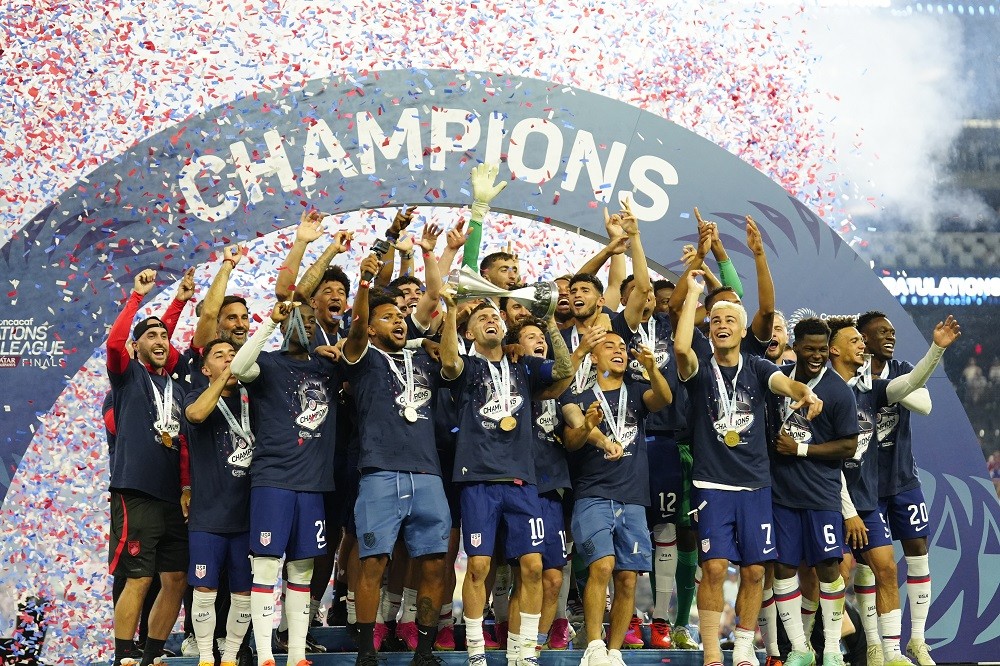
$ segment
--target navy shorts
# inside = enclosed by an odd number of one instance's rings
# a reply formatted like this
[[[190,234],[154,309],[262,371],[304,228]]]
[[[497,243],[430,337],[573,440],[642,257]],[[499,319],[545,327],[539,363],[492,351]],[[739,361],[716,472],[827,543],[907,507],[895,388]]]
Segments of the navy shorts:
[[[643,572],[652,571],[652,544],[646,522],[646,511],[644,506],[623,503],[602,498],[577,498],[573,511],[572,526],[576,547],[587,566],[604,557],[615,556],[615,570]]]
[[[861,557],[861,554],[870,550],[883,546],[891,546],[893,541],[892,534],[884,516],[881,511],[875,510],[867,512],[859,513],[859,517],[863,520],[867,530],[868,544],[860,549],[852,549],[855,559],[860,562],[867,561]]]
[[[441,478],[436,475],[386,471],[378,471],[366,474],[361,477],[358,499],[355,506],[355,522],[357,527],[359,558],[391,554],[401,529],[410,557],[447,553],[451,521]]]
[[[655,434],[646,437],[650,495],[650,505],[646,512],[650,528],[656,525],[667,523],[676,524],[678,521],[683,493],[683,478],[680,451],[675,438],[664,435]]]
[[[786,507],[775,503],[772,508],[774,529],[777,548],[777,562],[796,568],[803,562],[812,567],[823,561],[842,558],[844,538],[843,517],[840,511],[816,510]]]
[[[777,546],[773,529],[771,494],[770,487],[746,491],[695,488],[693,490],[693,502],[695,510],[695,525],[700,539],[699,546],[700,560],[724,559],[744,566],[774,560],[777,556]]]
[[[563,511],[562,500],[557,491],[550,491],[539,496],[539,501],[542,512],[544,531],[544,548],[542,555],[543,569],[560,569],[564,567],[568,559],[568,548]]]
[[[323,492],[304,492],[268,487],[252,487],[250,498],[250,537],[251,551],[254,555],[278,557],[285,555],[287,561],[313,558],[326,553],[327,542]]]
[[[493,556],[498,528],[502,521],[507,531],[504,555],[506,559],[517,559],[526,554],[544,552],[545,529],[536,486],[501,482],[485,482],[464,484],[461,493],[463,543],[467,556]]]
[[[191,587],[205,587],[211,589],[218,589],[222,570],[227,570],[230,590],[233,593],[248,592],[251,588],[252,581],[249,532],[226,534],[218,534],[209,532],[189,531],[190,564],[188,574],[188,582]]]
[[[907,540],[928,537],[929,524],[929,514],[922,490],[919,486],[890,497],[880,499],[879,506],[880,511],[888,523],[893,540]]]

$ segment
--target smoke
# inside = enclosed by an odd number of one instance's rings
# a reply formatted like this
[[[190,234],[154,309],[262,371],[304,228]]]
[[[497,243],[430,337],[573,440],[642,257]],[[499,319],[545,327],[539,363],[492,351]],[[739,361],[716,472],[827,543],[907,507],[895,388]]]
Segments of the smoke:
[[[944,218],[974,219],[994,214],[978,196],[949,186],[946,170],[952,146],[962,128],[970,95],[963,43],[963,25],[957,17],[947,15],[895,14],[888,11],[860,11],[814,10],[804,13],[806,39],[810,41],[817,60],[813,63],[813,79],[828,94],[815,107],[835,146],[840,187],[840,205],[859,227],[877,222],[882,229],[896,219],[921,229],[932,229]]]

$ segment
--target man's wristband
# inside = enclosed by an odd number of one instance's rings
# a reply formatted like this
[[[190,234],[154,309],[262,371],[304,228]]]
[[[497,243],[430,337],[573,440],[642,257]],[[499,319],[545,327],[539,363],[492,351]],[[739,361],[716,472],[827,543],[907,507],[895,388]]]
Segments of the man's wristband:
[[[808,457],[808,452],[809,444],[805,443],[798,443],[797,448],[797,456],[802,457]]]
[[[183,487],[181,488],[182,492],[190,492],[191,490],[191,486],[189,485],[185,486],[181,486]]]
[[[230,258],[224,258],[222,262],[223,264],[227,263],[231,263],[233,268],[237,267],[236,266],[236,261]]]
[[[403,260],[412,260],[414,255],[415,254],[411,251],[412,252],[401,252],[400,255]]]
[[[425,250],[423,251],[422,252],[422,256],[425,258],[432,255],[431,251]]]

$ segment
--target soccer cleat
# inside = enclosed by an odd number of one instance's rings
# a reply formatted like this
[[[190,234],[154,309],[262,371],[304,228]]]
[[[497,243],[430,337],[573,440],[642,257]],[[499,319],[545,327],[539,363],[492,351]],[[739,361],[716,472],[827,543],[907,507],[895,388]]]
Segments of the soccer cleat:
[[[262,666],[276,666],[275,661],[274,659],[264,661],[261,665]]]
[[[487,659],[485,654],[470,654],[468,658],[468,666],[488,666]]]
[[[418,643],[418,634],[415,622],[401,622],[396,625],[395,635],[402,644],[403,648],[408,651],[415,651]]]
[[[382,645],[389,633],[388,627],[383,623],[376,623],[373,635],[373,641],[376,652],[381,650]]]
[[[912,661],[901,653],[897,651],[896,653],[891,656],[888,660],[884,660],[885,666],[914,666]]]
[[[444,660],[432,654],[427,654],[415,653],[410,663],[410,666],[443,666]]]
[[[908,655],[920,666],[937,666],[930,654],[930,649],[926,642],[915,639],[909,639],[906,650]]]
[[[584,614],[582,602],[578,600],[571,600],[567,602],[566,611],[568,618],[571,622],[584,622]]]
[[[872,645],[868,645],[866,651],[866,662],[867,666],[884,666],[884,658],[882,649],[879,644],[874,644]]]
[[[181,645],[181,655],[185,657],[199,657],[200,653],[195,636],[192,634],[185,635],[185,637]]]
[[[651,636],[650,643],[648,647],[652,649],[671,649],[672,644],[670,627],[669,623],[661,619],[654,619],[651,624]]]
[[[314,662],[305,659],[301,659],[303,660],[298,661],[296,665],[297,666],[310,666]]]
[[[506,621],[501,621],[494,624],[496,639],[500,649],[506,649],[508,645],[509,623]]]
[[[784,666],[783,662],[780,657],[767,655],[764,666]]]
[[[288,631],[276,630],[273,636],[272,645],[272,651],[276,653],[287,654],[288,648]]]
[[[594,641],[593,644],[589,644],[584,652],[580,662],[580,666],[611,666],[612,664],[606,645],[601,641]]]
[[[212,661],[199,661],[198,666],[214,666],[215,664],[214,660]]]
[[[306,652],[312,654],[317,654],[326,653],[327,648],[316,640],[314,636],[310,633],[307,633],[306,638]]]
[[[234,662],[225,661],[221,661],[219,666],[238,666],[238,662],[232,661]],[[199,666],[201,666],[200,663]]]
[[[843,655],[839,652],[833,652],[829,653],[824,653],[822,662],[823,666],[844,666],[844,662]]]
[[[385,661],[380,659],[377,653],[358,653],[356,659],[355,666],[381,666]]]
[[[791,651],[788,656],[784,661],[784,666],[815,666],[816,661],[814,652],[808,651]]]
[[[439,629],[434,645],[434,650],[447,651],[454,651],[456,647],[454,631],[454,627],[453,623]]]
[[[547,644],[548,649],[555,650],[563,650],[568,649],[570,640],[569,632],[570,628],[567,618],[558,618],[553,621],[549,634]]]
[[[671,640],[673,649],[691,650],[695,650],[699,649],[699,645],[693,638],[688,628],[682,624],[674,627],[671,633]]]
[[[642,624],[640,619],[634,615],[630,622],[629,627],[624,637],[623,643],[623,647],[636,649],[646,647],[642,637],[641,628]]]

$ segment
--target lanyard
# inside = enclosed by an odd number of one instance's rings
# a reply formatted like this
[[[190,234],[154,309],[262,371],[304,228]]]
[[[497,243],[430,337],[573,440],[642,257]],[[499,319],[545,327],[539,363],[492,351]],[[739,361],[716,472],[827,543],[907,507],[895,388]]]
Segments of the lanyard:
[[[791,408],[792,399],[789,397],[784,397],[783,416],[782,422],[779,430],[784,426],[795,412]],[[828,368],[827,367],[823,367],[818,375],[807,382],[807,386],[811,390],[817,385],[824,375]],[[796,366],[793,366],[791,373],[791,377],[794,378]]]
[[[413,362],[413,351],[405,349],[402,351],[403,355],[404,370],[400,371],[395,359],[384,351],[373,346],[387,361],[391,370],[404,388],[404,402],[406,407],[416,407]]]
[[[638,333],[642,345],[648,347],[650,351],[655,352],[655,342],[656,320],[655,316],[651,316],[648,322],[648,328],[641,323],[639,324]]]
[[[246,389],[241,386],[239,390],[240,404],[240,420],[239,424],[223,398],[220,397],[218,405],[220,411],[229,425],[230,431],[240,439],[244,440],[248,443],[253,443],[253,437],[251,433],[249,415],[249,405]]]
[[[608,426],[615,441],[623,446],[627,445],[624,441],[625,424],[627,413],[627,392],[626,387],[623,383],[619,390],[618,410],[613,419],[607,419]],[[596,384],[592,387],[593,391],[597,397],[602,409],[607,414],[611,415],[610,406],[601,388]]]
[[[738,378],[743,366],[743,357],[741,353],[739,360],[736,374],[733,381],[733,390],[731,396],[715,357],[712,357],[711,363],[719,396],[719,416],[720,420],[724,420],[729,431],[736,431],[734,424],[736,398]]]
[[[170,377],[166,377],[166,389],[162,395],[155,383],[150,375],[149,379],[153,390],[154,402],[157,414],[157,419],[154,425],[160,432],[166,432],[174,436],[180,432],[180,424],[173,420],[173,383]]]
[[[581,363],[575,374],[574,383],[575,393],[582,393],[585,389],[592,365],[592,360],[590,355],[588,354]],[[570,351],[573,352],[580,346],[579,334],[576,324],[571,331],[571,340]]]
[[[294,307],[290,313],[285,337],[281,347],[281,351],[287,351],[289,347],[292,335],[297,335],[299,340],[300,346],[308,350],[310,345],[302,317],[298,307]]]
[[[511,399],[511,388],[510,367],[506,355],[501,362],[501,366],[499,372],[492,362],[487,361],[487,366],[490,372],[492,385],[494,390],[497,394],[503,408],[503,414],[506,416],[512,416]]]

